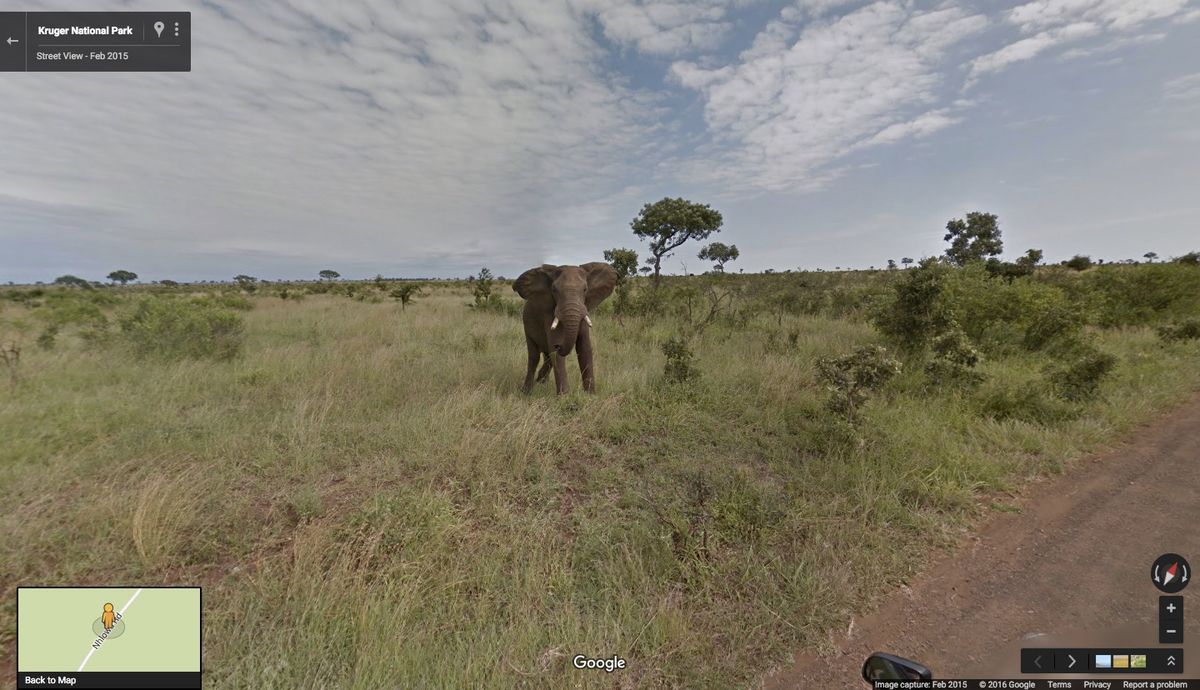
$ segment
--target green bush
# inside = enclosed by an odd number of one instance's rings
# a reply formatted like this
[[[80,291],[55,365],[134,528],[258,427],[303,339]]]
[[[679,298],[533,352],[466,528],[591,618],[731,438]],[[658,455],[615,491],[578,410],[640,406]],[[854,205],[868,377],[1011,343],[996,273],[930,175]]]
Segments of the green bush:
[[[202,305],[243,311],[247,311],[253,309],[253,303],[247,298],[239,294],[228,292],[222,292],[194,298],[190,302]]]
[[[513,317],[520,318],[522,314],[523,306],[523,302],[503,298],[495,294],[490,294],[489,296],[467,306],[478,311],[495,313]]]
[[[1063,265],[1077,271],[1083,271],[1089,269],[1094,265],[1092,260],[1089,256],[1083,255],[1075,255],[1070,259],[1065,261]]]
[[[1025,325],[1022,344],[1025,349],[1031,351],[1043,350],[1052,343],[1074,339],[1080,330],[1085,319],[1079,308],[1075,308],[1062,304],[1043,304],[1040,309],[1032,310]]]
[[[230,359],[240,353],[244,339],[244,323],[240,315],[205,300],[186,300],[149,298],[139,301],[120,321],[121,331],[138,356],[155,356],[169,359],[180,358],[211,358],[221,360]]]
[[[932,349],[934,357],[926,366],[926,373],[931,385],[936,387],[947,386],[956,386],[973,387],[983,382],[984,376],[975,369],[980,360],[979,353],[961,329],[956,327],[934,340]]]
[[[830,409],[845,416],[852,424],[856,419],[857,411],[866,402],[869,392],[879,389],[902,370],[902,363],[889,357],[886,349],[877,345],[861,347],[848,355],[838,358],[824,358],[817,361],[818,376],[826,385],[831,395],[828,405]]]
[[[934,259],[925,259],[918,268],[905,271],[905,276],[894,285],[891,297],[880,302],[872,318],[873,323],[888,339],[903,350],[911,353],[922,351],[954,321],[954,313],[947,297],[948,283],[952,268]]]
[[[1200,319],[1190,319],[1174,324],[1165,324],[1158,327],[1157,330],[1159,337],[1165,341],[1176,341],[1195,340],[1200,339]]]
[[[1007,354],[1019,349],[1040,350],[1055,340],[1072,336],[1086,322],[1086,311],[1083,306],[1073,301],[1066,291],[1055,285],[1040,283],[1026,277],[1007,279],[994,277],[979,263],[953,272],[947,276],[944,298],[947,311],[951,311],[969,339],[984,351],[994,354]]]
[[[668,382],[677,383],[685,383],[699,378],[702,372],[693,364],[694,354],[682,337],[674,336],[662,344],[661,348],[666,358],[664,369],[664,377]]]
[[[1115,368],[1117,361],[1115,356],[1101,351],[1090,345],[1082,345],[1069,352],[1062,362],[1046,367],[1047,379],[1056,395],[1067,401],[1082,401],[1095,397],[1103,380]]]
[[[1105,327],[1148,324],[1165,318],[1193,316],[1200,308],[1200,272],[1191,267],[1178,264],[1145,264],[1138,266],[1107,266],[1089,273],[1077,288],[1082,293],[1081,298],[1090,301],[1094,306],[1098,324]]]

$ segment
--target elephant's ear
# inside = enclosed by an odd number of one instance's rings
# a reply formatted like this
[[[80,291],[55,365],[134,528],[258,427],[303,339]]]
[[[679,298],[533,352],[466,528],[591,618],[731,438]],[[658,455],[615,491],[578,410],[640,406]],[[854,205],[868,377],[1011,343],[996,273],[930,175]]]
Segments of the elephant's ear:
[[[600,262],[589,262],[580,266],[586,273],[588,286],[585,301],[586,308],[590,311],[594,309],[612,293],[616,285],[618,274],[608,263]]]
[[[527,300],[542,294],[549,294],[552,281],[561,270],[557,267],[546,263],[541,266],[529,269],[520,275],[513,283],[513,288],[522,298]]]

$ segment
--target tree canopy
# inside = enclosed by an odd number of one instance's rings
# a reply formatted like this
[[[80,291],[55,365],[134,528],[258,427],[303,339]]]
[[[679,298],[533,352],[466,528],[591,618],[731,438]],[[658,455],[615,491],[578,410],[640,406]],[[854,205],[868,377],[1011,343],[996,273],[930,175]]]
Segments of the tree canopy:
[[[729,245],[719,242],[714,242],[702,248],[698,254],[698,258],[714,262],[714,270],[724,273],[724,268],[725,264],[738,258],[740,254],[736,245]]]
[[[113,271],[107,275],[107,278],[114,283],[118,282],[124,285],[138,277],[136,273],[124,269]]]
[[[714,232],[719,232],[723,223],[721,212],[712,209],[709,205],[696,203],[680,198],[667,197],[657,202],[646,204],[631,223],[634,234],[641,239],[650,241],[650,249],[653,259],[647,262],[653,266],[655,285],[660,281],[662,259],[689,240],[704,240]]]
[[[1003,248],[997,215],[983,212],[969,212],[965,221],[961,219],[952,219],[947,224],[944,240],[952,243],[945,253],[948,260],[955,265],[962,266],[999,255]]]
[[[624,248],[613,248],[603,252],[604,259],[616,270],[618,277],[618,282],[623,282],[628,278],[636,275],[638,268],[638,256],[635,250]]]
[[[91,288],[90,283],[85,279],[69,274],[60,276],[54,280],[54,284],[70,286],[75,287],[79,287],[87,289]]]

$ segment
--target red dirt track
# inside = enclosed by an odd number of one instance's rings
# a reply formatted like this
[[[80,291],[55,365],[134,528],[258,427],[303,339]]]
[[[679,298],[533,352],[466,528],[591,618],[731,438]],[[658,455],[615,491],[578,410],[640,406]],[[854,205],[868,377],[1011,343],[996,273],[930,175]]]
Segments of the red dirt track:
[[[860,677],[862,662],[871,651],[885,651],[922,661],[937,678],[1019,677],[1020,647],[1121,646],[1157,646],[1157,598],[1161,593],[1150,582],[1151,563],[1161,554],[1174,551],[1200,566],[1200,395],[1183,406],[1132,434],[1122,446],[1075,463],[1065,474],[1032,485],[1016,503],[1021,512],[997,514],[981,526],[976,536],[949,553],[939,555],[908,588],[888,595],[876,610],[854,621],[852,636],[842,639],[833,655],[799,654],[792,666],[782,668],[762,680],[766,690],[866,688]],[[1185,600],[1184,678],[1200,677],[1200,584],[1183,589]]]

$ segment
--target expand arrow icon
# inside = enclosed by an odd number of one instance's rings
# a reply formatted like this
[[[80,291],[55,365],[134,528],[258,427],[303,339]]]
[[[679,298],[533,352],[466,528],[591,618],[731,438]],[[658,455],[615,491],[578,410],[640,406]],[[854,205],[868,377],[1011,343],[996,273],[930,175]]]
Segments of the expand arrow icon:
[[[15,43],[19,43],[19,39],[15,39],[11,37],[8,37],[6,42],[10,45],[14,44]]]

